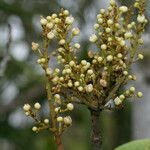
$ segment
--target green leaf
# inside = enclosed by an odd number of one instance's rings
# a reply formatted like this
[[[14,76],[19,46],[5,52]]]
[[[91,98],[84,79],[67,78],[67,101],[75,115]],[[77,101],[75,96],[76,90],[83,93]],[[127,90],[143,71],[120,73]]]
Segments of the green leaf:
[[[116,150],[150,150],[150,139],[145,139],[143,140],[139,140],[130,142],[126,144],[122,145],[115,149]]]

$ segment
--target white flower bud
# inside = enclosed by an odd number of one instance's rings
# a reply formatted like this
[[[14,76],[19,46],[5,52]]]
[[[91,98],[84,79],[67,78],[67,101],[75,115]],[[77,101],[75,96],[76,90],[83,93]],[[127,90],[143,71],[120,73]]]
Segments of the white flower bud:
[[[113,20],[109,19],[107,22],[108,25],[112,25],[113,24]]]
[[[41,106],[38,102],[34,104],[34,108],[38,110],[42,107]]]
[[[47,124],[49,123],[49,119],[44,119],[44,123]]]
[[[78,89],[81,93],[83,91],[83,87],[81,86],[79,86]]]
[[[126,77],[128,75],[128,71],[123,71],[123,73]]]
[[[87,61],[86,60],[82,60],[81,63],[84,67],[85,66],[87,65]]]
[[[57,114],[60,109],[60,107],[56,107],[58,108],[55,108],[55,111]]]
[[[116,97],[114,100],[116,106],[117,104],[117,106],[121,104],[122,104],[122,102],[119,97]]]
[[[46,70],[46,75],[52,75],[53,72],[52,69],[48,68]]]
[[[28,104],[24,104],[24,105],[23,107],[24,111],[29,111],[31,108],[32,107]]]
[[[77,82],[74,82],[74,86],[77,87],[80,85],[79,81],[75,81]]]
[[[59,94],[55,94],[54,97],[55,99],[60,100],[60,95]]]
[[[124,56],[120,53],[118,53],[117,56],[118,58],[122,58]]]
[[[96,31],[99,27],[99,24],[95,23],[97,24],[94,24],[94,28]]]
[[[72,82],[68,82],[67,86],[68,84],[68,87],[73,87],[73,86]]]
[[[71,67],[75,66],[75,62],[74,61],[70,61],[69,64]]]
[[[137,20],[139,23],[144,23],[145,21],[145,16],[143,15],[138,15]]]
[[[77,28],[73,28],[72,31],[72,33],[74,36],[79,34],[80,32],[81,31]]]
[[[55,35],[54,34],[53,32],[49,32],[47,35],[47,37],[49,40],[53,39]]]
[[[78,49],[80,48],[80,44],[79,43],[75,43],[74,46],[77,50]]]
[[[90,42],[95,43],[98,39],[96,35],[94,34],[89,38]]]
[[[107,28],[105,29],[106,33],[110,33],[111,31],[111,29],[109,28]]]
[[[119,43],[121,46],[125,46],[125,41],[124,40],[120,40]]]
[[[63,39],[62,39],[59,41],[59,45],[63,45],[67,42]]]
[[[103,14],[105,13],[105,9],[100,9],[100,13]]]
[[[103,19],[101,18],[99,18],[98,21],[99,24],[102,24],[103,23]]]
[[[93,90],[93,85],[92,84],[88,84],[88,86],[87,84],[85,88],[86,92],[92,92]]]
[[[107,45],[106,44],[102,44],[101,47],[102,50],[106,50],[107,49]]]
[[[122,100],[122,102],[125,98],[125,96],[123,94],[119,96],[120,100]]]
[[[69,15],[69,11],[68,10],[64,10],[63,13],[66,17],[67,16]]]
[[[71,111],[74,109],[74,105],[72,103],[68,103],[67,105],[67,109]]]
[[[63,117],[59,116],[58,118],[57,116],[57,122],[62,122],[63,121]]]
[[[32,129],[33,132],[36,132],[38,129],[35,125]]]
[[[130,32],[126,32],[124,36],[125,36],[126,39],[128,39],[132,37],[132,33]]]
[[[37,43],[32,42],[32,50],[35,51],[39,48],[39,44]]]
[[[40,22],[42,26],[43,25],[46,25],[47,24],[47,20],[45,18],[41,18]]]
[[[137,95],[140,99],[143,95],[143,93],[142,92],[138,92]]]
[[[54,25],[54,24],[50,22],[51,23],[47,23],[46,27],[49,29],[52,29]]]
[[[119,10],[123,13],[127,12],[128,10],[129,9],[125,6],[121,6],[120,8],[119,6]]]
[[[113,5],[115,5],[115,0],[110,0],[110,4]]]
[[[67,74],[70,74],[72,72],[71,69],[67,68],[66,71]]]
[[[45,63],[46,61],[46,59],[44,58],[39,59],[41,60],[41,63]]]
[[[113,60],[113,56],[112,55],[108,55],[107,57],[107,61],[109,61],[109,62]]]
[[[87,74],[92,75],[94,73],[93,70],[91,70],[91,69],[87,71]]]
[[[107,81],[103,79],[100,79],[100,85],[104,87],[107,87]]]
[[[130,87],[130,92],[135,92],[135,87]]]
[[[101,57],[99,57],[97,58],[98,62],[102,62],[103,58]]]
[[[144,56],[142,54],[138,54],[138,59],[143,60]]]
[[[65,23],[69,25],[70,25],[74,22],[74,18],[70,16],[66,18]]]
[[[72,120],[70,116],[66,116],[68,117],[64,117],[64,123],[67,125],[71,125],[72,124]]]

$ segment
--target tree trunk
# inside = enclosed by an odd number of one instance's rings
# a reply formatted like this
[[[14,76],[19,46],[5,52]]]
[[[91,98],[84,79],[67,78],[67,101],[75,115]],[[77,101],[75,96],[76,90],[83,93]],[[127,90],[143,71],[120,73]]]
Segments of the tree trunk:
[[[55,135],[57,136],[55,136],[55,141],[57,145],[57,150],[63,150],[63,147],[62,142],[60,136]]]
[[[92,150],[101,150],[102,142],[102,138],[100,130],[100,124],[99,119],[100,113],[101,111],[90,110],[91,116],[91,146]]]

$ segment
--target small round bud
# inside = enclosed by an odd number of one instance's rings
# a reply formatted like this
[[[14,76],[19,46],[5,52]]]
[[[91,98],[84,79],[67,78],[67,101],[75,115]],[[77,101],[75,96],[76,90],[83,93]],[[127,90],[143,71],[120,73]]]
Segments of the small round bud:
[[[72,31],[72,33],[74,36],[79,34],[80,32],[81,31],[77,28],[73,28]]]
[[[90,92],[89,93],[93,91],[93,85],[92,84],[88,84],[85,88],[86,92]]]
[[[32,42],[32,50],[35,51],[39,48],[39,44],[37,43]]]
[[[89,38],[90,42],[95,43],[98,39],[96,35],[94,34]]]
[[[45,63],[46,61],[46,59],[44,58],[39,59],[41,60],[41,63]]]
[[[81,93],[83,91],[83,87],[81,86],[79,86],[78,89]]]
[[[80,48],[80,44],[79,43],[75,43],[74,46],[77,50],[78,49]]]
[[[74,86],[77,87],[80,85],[79,81],[75,81],[77,82],[74,82]]]
[[[74,22],[74,18],[70,16],[66,18],[65,23],[69,25],[70,25]]]
[[[49,29],[52,29],[54,25],[54,24],[50,22],[51,23],[47,23],[46,27]]]
[[[98,62],[102,62],[103,58],[101,57],[99,57],[97,58]]]
[[[123,94],[119,96],[120,100],[122,100],[122,102],[125,98],[125,96]]]
[[[108,25],[112,25],[113,24],[113,20],[109,19],[107,22]]]
[[[128,75],[128,71],[123,71],[123,73],[125,76]]]
[[[42,26],[43,25],[46,25],[47,24],[47,20],[45,18],[41,18],[40,22]]]
[[[112,55],[108,55],[107,57],[107,61],[109,61],[109,62],[113,60],[113,56]]]
[[[46,75],[52,75],[52,69],[48,68],[46,70]]]
[[[144,23],[145,21],[145,16],[143,15],[138,15],[137,20],[139,23]]]
[[[100,85],[104,87],[107,87],[107,81],[103,79],[100,79]]]
[[[70,116],[66,116],[68,117],[64,117],[64,123],[67,125],[71,125],[72,124],[72,120]]]
[[[74,105],[72,103],[68,103],[67,105],[67,109],[71,111],[74,109]]]
[[[58,108],[55,108],[55,111],[57,114],[60,109],[60,107],[56,107]]]
[[[94,73],[93,70],[91,70],[91,69],[87,71],[87,74],[92,75]]]
[[[133,92],[131,93],[135,92],[135,87],[130,87],[130,92]]]
[[[60,100],[60,95],[59,94],[55,94],[54,97],[56,99]]]
[[[143,60],[144,56],[142,54],[138,54],[138,59]]]
[[[115,105],[117,105],[117,106],[121,104],[122,104],[122,102],[120,98],[118,96],[116,99],[115,97],[114,103],[115,101]]]
[[[49,119],[44,119],[44,123],[47,124],[49,123]]]
[[[98,21],[99,24],[102,24],[103,23],[103,19],[101,18],[99,18]]]
[[[106,44],[102,44],[101,47],[102,50],[106,50],[107,49],[107,45]]]
[[[86,60],[82,60],[81,63],[84,67],[85,66],[87,65],[87,61]]]
[[[57,116],[57,122],[62,122],[63,121],[63,117],[59,116],[58,118]]]
[[[103,14],[105,13],[105,9],[100,9],[100,13]]]
[[[63,45],[67,42],[63,39],[62,39],[59,41],[59,45]]]
[[[75,62],[74,61],[70,61],[69,64],[71,67],[75,66]]]
[[[97,24],[94,24],[94,28],[96,31],[99,27],[99,24],[95,23]]]
[[[140,99],[143,95],[143,93],[142,92],[138,92],[137,95]]]
[[[34,108],[38,110],[42,107],[41,106],[38,102],[34,104]]]
[[[69,11],[68,10],[64,10],[63,13],[66,17],[67,16],[69,15]]]
[[[33,133],[34,132],[38,131],[38,129],[35,125],[32,129]]]
[[[118,52],[117,57],[121,59],[123,56],[120,52],[119,54]]]
[[[32,107],[28,104],[24,104],[24,105],[23,107],[24,111],[29,111],[31,108]]]
[[[122,6],[120,7],[119,8],[120,12],[124,13],[128,11],[128,8],[126,6]]]
[[[49,32],[47,35],[47,37],[49,40],[53,39],[55,35],[54,34],[53,32]]]
[[[121,46],[125,46],[125,41],[124,40],[120,40],[119,43]]]
[[[110,33],[111,31],[111,29],[109,28],[107,28],[105,29],[106,33]]]

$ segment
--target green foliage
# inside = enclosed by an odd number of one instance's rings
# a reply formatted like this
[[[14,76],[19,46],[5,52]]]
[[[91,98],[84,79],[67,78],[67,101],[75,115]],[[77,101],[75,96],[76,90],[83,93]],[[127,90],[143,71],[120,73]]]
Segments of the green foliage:
[[[117,150],[150,150],[150,139],[146,139],[142,140],[139,140],[131,142],[128,143],[118,147],[119,148],[114,149]]]

